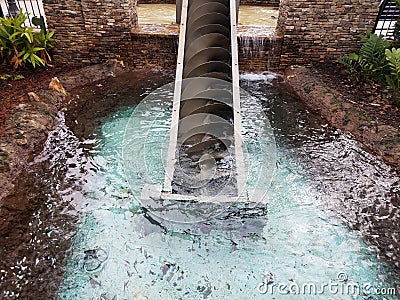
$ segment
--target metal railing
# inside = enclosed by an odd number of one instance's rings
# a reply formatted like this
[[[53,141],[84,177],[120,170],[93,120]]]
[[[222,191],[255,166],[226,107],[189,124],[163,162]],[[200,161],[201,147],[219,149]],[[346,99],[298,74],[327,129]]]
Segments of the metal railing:
[[[400,17],[400,9],[396,5],[395,0],[382,0],[380,6],[379,12],[376,20],[373,32],[378,35],[382,35],[388,38],[394,38],[394,32],[396,24]]]
[[[46,22],[42,0],[18,0],[20,1],[12,0],[0,0],[0,17],[14,16],[19,14],[20,9],[21,10],[28,13],[29,17],[25,24],[27,26],[46,27]]]

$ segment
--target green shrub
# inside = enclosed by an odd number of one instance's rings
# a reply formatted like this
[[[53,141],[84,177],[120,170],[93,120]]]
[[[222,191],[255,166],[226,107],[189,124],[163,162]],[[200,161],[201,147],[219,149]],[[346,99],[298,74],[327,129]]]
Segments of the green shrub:
[[[385,72],[387,68],[387,62],[385,54],[385,51],[391,44],[381,36],[368,32],[364,35],[361,35],[361,41],[363,44],[359,50],[359,51],[351,53],[340,58],[339,61],[347,70],[351,79],[363,83],[372,81],[379,82],[383,82],[385,78]]]
[[[28,27],[24,25],[29,15],[20,11],[19,15],[14,17],[0,18],[0,55],[2,60],[13,65],[14,69],[24,65],[30,65],[34,67],[47,65],[51,59],[48,51],[53,48],[55,40],[53,39],[54,32],[47,33],[44,27],[40,31],[36,31],[34,27]]]
[[[386,74],[386,82],[389,89],[392,92],[393,96],[393,101],[398,107],[400,104],[399,94],[400,86],[400,49],[392,48],[391,50],[387,49],[386,49],[385,53],[389,68],[390,72],[389,74]]]
[[[388,49],[391,44],[381,36],[367,32],[367,34],[361,36],[361,41],[364,43],[358,51],[343,56],[338,60],[346,69],[351,79],[362,83],[371,82],[376,82],[384,84],[391,93],[393,103],[400,108],[400,48],[396,48]]]
[[[394,27],[393,37],[394,39],[393,46],[398,47],[400,46],[400,23],[399,21],[400,19],[398,18]],[[400,0],[395,0],[396,7],[400,10]]]

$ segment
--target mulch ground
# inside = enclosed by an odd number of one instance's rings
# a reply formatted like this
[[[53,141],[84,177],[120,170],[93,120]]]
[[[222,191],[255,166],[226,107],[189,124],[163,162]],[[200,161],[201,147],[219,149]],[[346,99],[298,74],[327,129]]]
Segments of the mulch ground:
[[[52,78],[73,70],[78,68],[62,65],[55,65],[52,67],[38,68],[34,69],[30,68],[23,68],[18,70],[14,70],[10,67],[4,64],[0,66],[0,138],[3,136],[5,127],[5,122],[13,112],[13,109],[20,104],[28,102],[27,93],[30,92],[38,92],[49,84]]]
[[[320,63],[313,66],[314,69],[323,75],[324,83],[331,88],[339,91],[344,98],[344,99],[361,108],[381,123],[400,128],[400,113],[399,108],[392,104],[391,96],[383,85],[378,85],[373,83],[367,84],[361,84],[354,82],[349,79],[345,70],[339,63]]]

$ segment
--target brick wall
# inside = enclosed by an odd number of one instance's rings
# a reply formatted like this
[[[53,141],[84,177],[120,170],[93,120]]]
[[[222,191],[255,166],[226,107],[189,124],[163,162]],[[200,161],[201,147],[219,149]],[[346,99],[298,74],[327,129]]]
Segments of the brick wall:
[[[359,35],[373,29],[374,24],[379,8],[379,1],[365,0],[336,0],[332,1],[322,0],[281,0],[277,29],[278,34],[283,37],[282,53],[280,62],[282,67],[292,64],[302,64],[314,61],[320,61],[335,60],[342,55],[351,51],[359,47]]]

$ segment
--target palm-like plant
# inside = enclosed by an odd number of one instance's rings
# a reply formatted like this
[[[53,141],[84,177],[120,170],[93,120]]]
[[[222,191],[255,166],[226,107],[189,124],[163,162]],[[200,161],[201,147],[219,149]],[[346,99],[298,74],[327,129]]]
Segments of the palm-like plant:
[[[28,27],[24,25],[29,15],[20,11],[18,15],[16,16],[5,18],[0,18],[0,56],[3,61],[7,61],[11,63],[15,69],[22,65],[28,64],[34,67],[39,65],[44,66],[51,60],[48,50],[53,48],[54,38],[53,39],[54,32],[47,33],[43,27],[40,32],[34,31],[34,27]]]

